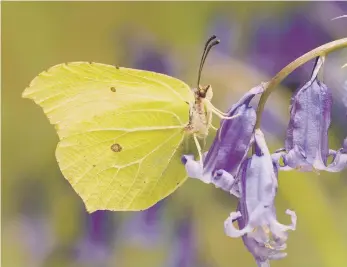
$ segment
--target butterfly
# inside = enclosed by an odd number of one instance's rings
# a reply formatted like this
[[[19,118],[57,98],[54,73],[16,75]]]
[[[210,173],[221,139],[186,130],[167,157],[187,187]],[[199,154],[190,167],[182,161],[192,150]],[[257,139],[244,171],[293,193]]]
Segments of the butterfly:
[[[223,119],[231,119],[211,104],[213,94],[211,85],[203,87],[199,85],[202,69],[208,53],[212,47],[219,43],[214,35],[206,42],[200,65],[197,88],[192,89],[182,81],[166,75],[148,71],[114,66],[97,63],[77,62],[56,65],[38,75],[23,92],[22,97],[31,99],[43,109],[51,124],[55,125],[59,140],[55,153],[58,164],[63,175],[82,199],[88,212],[99,210],[142,210],[148,208],[171,193],[186,180],[187,176],[181,160],[184,148],[183,142],[192,135],[202,162],[201,147],[198,139],[205,139],[212,124],[212,113]]]

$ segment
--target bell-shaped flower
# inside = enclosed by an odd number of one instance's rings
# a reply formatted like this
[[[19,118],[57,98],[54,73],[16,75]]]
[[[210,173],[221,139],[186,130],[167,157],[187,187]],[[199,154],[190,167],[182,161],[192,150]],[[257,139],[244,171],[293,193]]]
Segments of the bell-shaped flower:
[[[291,102],[290,115],[290,121],[287,130],[287,136],[285,142],[285,148],[275,152],[274,157],[283,159],[283,164],[278,164],[279,170],[287,170],[296,169],[301,171],[324,170],[332,172],[337,172],[347,167],[347,155],[344,147],[337,151],[329,150],[328,143],[328,131],[330,124],[331,118],[332,96],[329,88],[322,82],[318,78],[318,74],[324,62],[324,58],[320,56],[317,60],[310,80],[294,94]],[[332,164],[327,164],[329,156],[333,158]]]
[[[166,200],[161,200],[153,206],[146,210],[139,212],[134,213],[122,227],[125,228],[120,230],[122,231],[126,237],[126,243],[129,244],[140,247],[147,247],[145,248],[160,246],[163,241],[163,234],[165,231],[165,226],[162,219],[163,217],[163,211],[166,207]]]
[[[169,253],[167,262],[162,266],[171,267],[190,267],[197,266],[197,256],[196,249],[197,245],[196,238],[196,233],[193,220],[192,213],[190,207],[186,206],[186,210],[182,212],[185,215],[175,223],[173,237],[171,244],[170,253]]]
[[[347,80],[346,80],[343,87],[344,96],[342,101],[343,101],[344,106],[347,108]],[[347,67],[347,64],[346,65]]]
[[[288,210],[285,212],[291,216],[292,225],[285,225],[278,222],[274,205],[274,201],[278,186],[277,179],[277,170],[276,166],[273,162],[265,141],[264,136],[260,129],[256,129],[254,136],[256,149],[256,153],[250,158],[246,159],[243,163],[239,173],[241,197],[240,196],[237,212],[232,212],[224,224],[226,234],[231,237],[242,237],[246,247],[252,253],[258,264],[258,266],[265,267],[269,266],[269,260],[284,258],[287,254],[283,251],[286,247],[286,242],[288,235],[287,230],[295,230],[296,226],[296,215],[294,211]],[[239,230],[232,224],[236,220],[238,220]]]
[[[253,88],[248,92],[235,104],[231,108],[228,113],[228,116],[238,115],[231,120],[222,120],[213,143],[208,152],[204,154],[203,167],[199,161],[195,161],[193,155],[184,155],[181,160],[185,165],[187,173],[189,177],[199,179],[206,183],[212,183],[217,187],[229,192],[239,197],[237,182],[236,184],[234,178],[238,173],[241,163],[247,155],[249,148],[256,120],[256,112],[254,108],[249,105],[254,96],[263,92],[263,86],[260,85]]]

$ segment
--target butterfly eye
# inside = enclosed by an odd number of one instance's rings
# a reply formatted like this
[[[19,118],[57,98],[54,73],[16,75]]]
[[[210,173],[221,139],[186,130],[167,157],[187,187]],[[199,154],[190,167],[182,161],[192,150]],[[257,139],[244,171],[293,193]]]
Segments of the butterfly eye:
[[[206,90],[204,89],[199,89],[199,97],[204,98],[206,97]]]

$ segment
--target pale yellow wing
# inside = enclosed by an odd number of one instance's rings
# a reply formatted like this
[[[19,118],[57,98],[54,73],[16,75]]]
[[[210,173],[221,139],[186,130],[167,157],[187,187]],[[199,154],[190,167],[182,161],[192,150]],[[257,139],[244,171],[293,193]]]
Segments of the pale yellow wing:
[[[56,152],[57,161],[63,174],[83,200],[89,213],[98,209],[119,210],[137,210],[146,209],[175,190],[186,178],[185,170],[180,161],[184,146],[183,142],[186,135],[184,129],[188,122],[189,112],[189,104],[193,99],[193,95],[186,84],[172,77],[152,72],[123,68],[94,63],[77,62],[55,66],[36,77],[22,95],[32,99],[43,108],[51,123],[55,124],[60,140]]]

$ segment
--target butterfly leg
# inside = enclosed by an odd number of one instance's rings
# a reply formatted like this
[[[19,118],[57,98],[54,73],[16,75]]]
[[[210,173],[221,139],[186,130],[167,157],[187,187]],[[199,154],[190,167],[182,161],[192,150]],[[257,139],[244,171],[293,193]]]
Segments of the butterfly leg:
[[[219,129],[215,127],[212,125],[212,112],[210,109],[207,113],[208,123],[209,124],[207,124],[209,128],[211,128],[216,131]]]
[[[238,116],[239,115],[235,115],[230,117],[229,114],[225,113],[221,111],[215,107],[214,106],[210,101],[206,100],[205,99],[205,103],[206,105],[208,110],[209,110],[220,118],[223,119],[232,119]]]
[[[206,100],[205,101],[209,109],[216,114],[218,113],[219,114],[223,116],[228,117],[229,114],[227,113],[225,113],[220,110],[213,105],[210,101]]]
[[[194,133],[193,135],[194,141],[198,151],[199,157],[200,165],[203,166],[203,162],[202,151],[201,147],[196,134]]]
[[[211,110],[212,110],[216,113],[218,113],[223,116],[228,116],[228,113],[225,113],[213,106],[211,102]]]
[[[239,114],[234,115],[230,117],[229,116],[225,116],[215,112],[216,111],[212,110],[213,113],[219,117],[219,118],[228,120],[233,119],[239,116]]]

